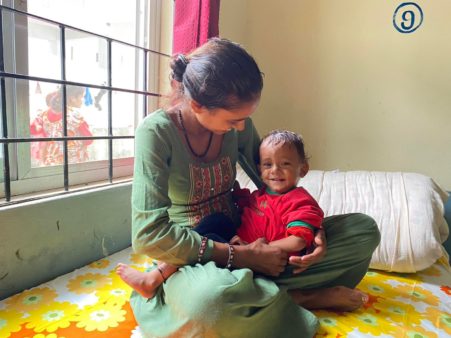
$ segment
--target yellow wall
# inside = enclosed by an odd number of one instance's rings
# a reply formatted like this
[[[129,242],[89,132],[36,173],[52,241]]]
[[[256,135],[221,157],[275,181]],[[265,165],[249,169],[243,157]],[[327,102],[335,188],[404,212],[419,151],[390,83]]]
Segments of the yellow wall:
[[[424,22],[414,33],[402,34],[395,29],[392,22],[395,9],[403,1],[357,0],[286,0],[282,1],[264,0],[223,0],[221,4],[220,35],[241,43],[255,56],[265,75],[265,85],[261,106],[253,118],[260,132],[264,133],[275,127],[293,129],[304,136],[311,159],[311,167],[317,169],[403,171],[418,172],[432,177],[446,189],[451,190],[451,4],[448,0],[416,1],[424,13]]]

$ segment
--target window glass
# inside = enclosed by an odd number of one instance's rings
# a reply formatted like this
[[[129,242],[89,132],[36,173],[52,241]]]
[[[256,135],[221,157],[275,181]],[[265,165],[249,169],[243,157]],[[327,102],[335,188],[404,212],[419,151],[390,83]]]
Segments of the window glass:
[[[145,47],[144,43],[147,39],[147,31],[142,31],[137,35],[137,28],[145,26],[147,19],[150,0],[137,0],[133,1],[121,0],[28,0],[27,5],[27,11],[30,13],[97,34],[106,36],[138,46]]]
[[[96,33],[131,43],[139,42],[144,39],[137,35],[137,26],[146,18],[136,11],[141,2],[128,2],[126,7],[122,1],[93,1],[67,0],[63,2],[58,0],[28,1],[28,12]],[[104,86],[108,85],[108,44],[107,39],[73,29],[65,28],[65,75],[67,81],[87,83]],[[67,119],[69,136],[108,136],[108,90],[85,87],[83,98],[78,97],[80,103],[73,107],[75,100],[72,96],[74,90],[71,86],[67,92],[68,112]],[[28,49],[30,74],[61,79],[61,70],[60,35],[59,27],[36,20],[29,20]],[[111,62],[112,86],[134,90],[144,90],[143,69],[144,51],[138,48],[113,41],[111,45]],[[55,88],[54,84],[37,83],[31,83],[29,88],[30,108],[30,133],[35,136],[36,115],[44,118],[45,136],[63,136],[61,129],[61,111],[59,120],[50,107],[43,106],[44,102],[50,103],[57,100],[58,108],[62,111],[60,95],[61,89]],[[136,121],[134,114],[142,111],[143,101],[137,99],[136,95],[120,92],[112,92],[114,135],[133,135]],[[108,159],[108,143],[101,140],[91,141],[68,141],[69,164]],[[36,159],[36,156],[55,156],[46,151],[37,152],[35,148],[37,143],[33,143],[30,150],[33,166],[44,166],[61,164],[62,142],[55,142],[51,150],[58,153],[58,160],[47,158]],[[128,141],[122,143],[130,149],[113,148],[113,158],[133,156],[133,149]],[[42,68],[46,69],[47,74],[42,74]],[[44,63],[49,67],[41,67]],[[50,113],[50,123],[47,117]]]
[[[66,81],[89,83],[99,85],[107,83],[108,77],[108,60],[107,43],[106,39],[74,30],[65,29],[65,39]]]
[[[112,49],[112,86],[116,87],[142,91],[144,88],[143,77],[144,71],[143,67],[144,61],[144,51],[141,49],[119,43],[113,42],[111,47]]]
[[[134,141],[134,130],[141,119],[150,111],[161,105],[160,97],[143,95],[144,90],[158,94],[169,88],[169,62],[168,56],[142,50],[150,45],[158,51],[160,41],[160,0],[138,0],[134,1],[106,0],[32,0],[24,1],[0,0],[0,4],[54,21],[48,21],[7,10],[2,10],[4,63],[6,72],[19,75],[18,79],[5,77],[4,86],[8,128],[8,138],[20,138],[8,146],[11,196],[64,188],[65,182],[72,186],[101,181],[110,182],[110,169],[114,178],[131,176],[133,167]],[[0,144],[0,164],[3,168],[4,149]],[[5,185],[0,185],[0,199],[8,190]],[[64,159],[66,153],[69,175],[65,177]],[[68,136],[78,138],[64,142],[65,129]],[[4,172],[0,169],[0,182],[4,180]],[[32,142],[27,141],[31,138],[40,138]],[[112,134],[114,139],[104,139]]]
[[[26,23],[26,28],[18,37],[21,39],[17,41],[16,48],[24,55],[28,55],[28,60],[16,59],[16,67],[23,70],[21,73],[33,76],[55,79],[61,79],[61,55],[60,32],[59,26],[29,17],[24,19],[24,15],[16,14],[16,20]]]

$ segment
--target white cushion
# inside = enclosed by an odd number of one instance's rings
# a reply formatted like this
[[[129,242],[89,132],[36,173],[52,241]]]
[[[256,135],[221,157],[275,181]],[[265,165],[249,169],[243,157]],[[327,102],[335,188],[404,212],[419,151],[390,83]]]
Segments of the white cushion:
[[[449,195],[443,190],[430,178],[421,174],[400,172],[348,171],[350,172],[311,170],[298,184],[307,189],[318,202],[326,216],[359,212],[373,217],[377,224],[381,233],[381,242],[373,255],[370,267],[376,269],[401,272],[414,272],[427,268],[446,253],[441,244],[447,239],[449,232],[448,226],[444,217],[444,205]],[[240,169],[237,178],[242,186],[255,187]]]

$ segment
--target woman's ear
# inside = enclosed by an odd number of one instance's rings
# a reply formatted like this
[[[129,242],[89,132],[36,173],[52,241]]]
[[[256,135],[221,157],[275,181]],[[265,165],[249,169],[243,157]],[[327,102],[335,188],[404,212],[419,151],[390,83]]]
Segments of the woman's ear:
[[[309,170],[309,166],[308,162],[304,162],[301,167],[300,172],[300,176],[301,178],[305,176],[308,172]]]
[[[190,99],[189,102],[190,107],[193,113],[198,114],[202,113],[205,109],[203,106],[196,101],[192,99]]]

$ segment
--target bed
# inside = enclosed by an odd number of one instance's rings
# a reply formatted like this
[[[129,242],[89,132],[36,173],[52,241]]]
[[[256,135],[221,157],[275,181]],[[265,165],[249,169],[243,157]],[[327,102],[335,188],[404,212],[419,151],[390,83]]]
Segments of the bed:
[[[373,257],[370,269],[358,287],[369,294],[369,301],[364,307],[351,313],[342,313],[322,310],[315,312],[321,322],[316,337],[416,337],[451,337],[451,271],[448,255],[441,244],[448,235],[448,228],[444,216],[444,206],[448,195],[429,178],[417,174],[365,172],[333,172],[313,171],[301,182],[317,199],[327,214],[350,212],[364,212],[374,217],[380,227],[383,241]],[[143,337],[135,320],[128,302],[131,291],[113,272],[117,262],[125,262],[143,271],[153,262],[150,258],[134,254],[130,247],[53,280],[0,301],[0,338],[32,337],[36,338]],[[242,186],[252,186],[244,176],[238,176]]]

